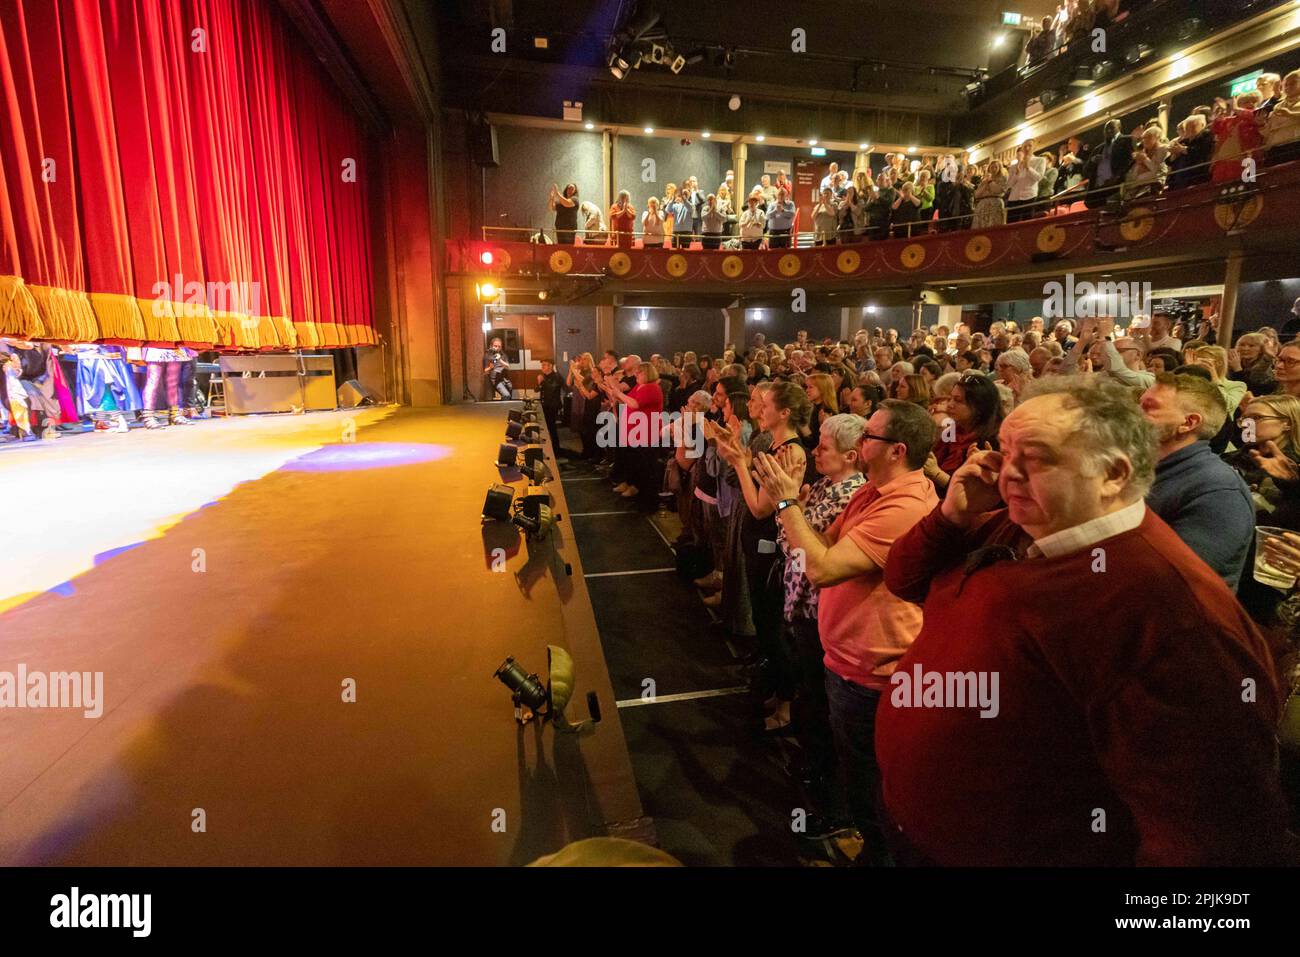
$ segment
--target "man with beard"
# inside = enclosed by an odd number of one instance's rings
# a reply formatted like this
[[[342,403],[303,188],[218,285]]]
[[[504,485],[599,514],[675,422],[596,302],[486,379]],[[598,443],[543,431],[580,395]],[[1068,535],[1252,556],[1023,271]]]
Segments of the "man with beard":
[[[1158,443],[1154,482],[1146,497],[1146,503],[1235,592],[1254,533],[1255,515],[1250,490],[1238,473],[1211,451],[1209,440],[1218,434],[1228,414],[1220,392],[1212,382],[1190,375],[1161,374],[1141,398],[1142,413],[1155,428]]]

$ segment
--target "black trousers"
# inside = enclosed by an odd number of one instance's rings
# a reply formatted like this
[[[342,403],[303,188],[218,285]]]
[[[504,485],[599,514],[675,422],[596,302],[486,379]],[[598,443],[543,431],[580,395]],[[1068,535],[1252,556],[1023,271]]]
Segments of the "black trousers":
[[[769,232],[769,248],[787,248],[790,246],[791,232],[790,228],[782,230],[773,230]]]
[[[823,662],[825,652],[820,639],[816,619],[796,618],[787,624],[786,633],[791,649],[797,676],[797,690],[791,712],[797,739],[804,750],[814,799],[823,813],[831,812],[834,799],[833,783],[836,767],[835,749],[830,721]]]
[[[558,417],[560,409],[558,406],[550,406],[542,405],[543,415],[551,441],[554,454],[558,457],[560,453],[560,443],[558,427]]]

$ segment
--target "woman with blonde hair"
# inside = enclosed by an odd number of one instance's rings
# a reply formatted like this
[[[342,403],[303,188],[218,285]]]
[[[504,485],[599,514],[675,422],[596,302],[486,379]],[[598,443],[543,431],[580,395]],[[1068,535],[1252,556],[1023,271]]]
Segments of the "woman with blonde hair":
[[[1274,355],[1276,351],[1268,338],[1258,333],[1253,332],[1240,335],[1234,348],[1227,351],[1228,379],[1243,382],[1250,393],[1260,395],[1271,393],[1276,386],[1274,371]]]
[[[912,373],[901,377],[892,387],[892,398],[913,403],[928,409],[931,398],[930,386],[923,375],[916,373]]]
[[[990,159],[986,172],[974,194],[975,206],[970,229],[981,229],[1006,224],[1006,208],[1004,199],[1008,186],[1008,179],[1003,170],[1002,164],[997,159]]]

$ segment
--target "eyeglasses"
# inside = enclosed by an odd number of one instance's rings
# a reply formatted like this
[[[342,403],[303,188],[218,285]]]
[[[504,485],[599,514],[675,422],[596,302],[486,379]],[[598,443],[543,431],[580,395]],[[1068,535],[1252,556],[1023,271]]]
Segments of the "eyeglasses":
[[[862,440],[875,440],[893,443],[897,441],[887,436],[875,434],[865,431],[862,434]]]
[[[1275,364],[1291,367],[1292,366],[1300,365],[1300,358],[1287,359],[1279,356],[1274,359]]]

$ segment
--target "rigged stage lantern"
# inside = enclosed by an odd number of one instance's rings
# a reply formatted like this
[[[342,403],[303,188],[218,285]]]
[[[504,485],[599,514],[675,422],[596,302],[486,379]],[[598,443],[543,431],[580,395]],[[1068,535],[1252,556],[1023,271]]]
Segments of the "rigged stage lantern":
[[[365,196],[370,150],[363,126],[276,4],[260,0],[0,0],[0,335],[49,340],[175,343],[218,349],[320,348],[373,344],[370,236]]]

